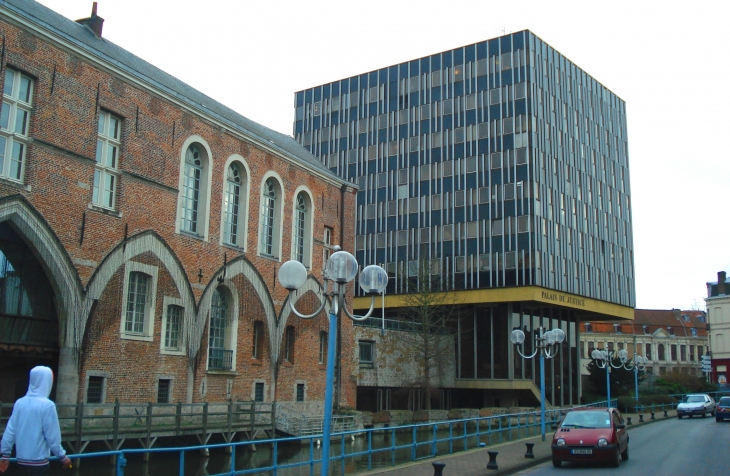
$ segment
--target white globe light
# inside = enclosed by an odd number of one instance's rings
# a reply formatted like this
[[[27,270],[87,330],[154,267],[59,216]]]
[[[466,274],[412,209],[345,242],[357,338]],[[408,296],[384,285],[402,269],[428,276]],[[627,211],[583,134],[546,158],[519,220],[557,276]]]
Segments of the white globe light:
[[[609,360],[609,353],[605,350],[601,350],[601,359],[606,361]]]
[[[385,288],[388,281],[388,277],[386,272],[382,267],[375,265],[370,265],[363,269],[361,273],[359,282],[361,287],[366,294],[380,294]]]
[[[291,260],[286,262],[279,268],[278,279],[281,285],[287,290],[292,291],[299,289],[303,286],[307,278],[307,270],[301,262],[295,260]]]
[[[596,360],[600,360],[602,356],[601,355],[601,351],[594,349],[591,353],[591,355],[592,359]]]
[[[544,333],[543,337],[545,338],[547,343],[551,345],[555,343],[556,341],[556,337],[555,332],[551,330]]]
[[[555,334],[557,343],[562,343],[565,339],[565,332],[561,329],[557,328],[559,329],[554,329],[552,332]]]
[[[523,331],[519,329],[514,329],[510,335],[510,339],[513,344],[518,344],[518,345],[523,343],[525,339],[525,335]]]
[[[358,273],[358,263],[353,255],[345,251],[337,251],[331,255],[327,262],[326,267],[327,276],[336,282],[342,284],[352,281]]]
[[[626,362],[628,359],[628,352],[624,349],[623,349],[619,351],[618,355],[621,362]]]

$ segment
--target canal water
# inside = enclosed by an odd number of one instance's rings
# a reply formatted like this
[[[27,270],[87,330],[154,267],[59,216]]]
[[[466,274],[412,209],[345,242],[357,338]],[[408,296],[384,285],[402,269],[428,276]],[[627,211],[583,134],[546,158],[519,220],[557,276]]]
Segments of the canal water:
[[[347,457],[343,460],[330,461],[330,475],[335,476],[384,467],[411,461],[413,437],[412,431],[395,431],[395,441],[391,430],[372,432],[372,448],[389,450],[364,455]],[[539,428],[533,427],[482,433],[477,441],[477,436],[464,437],[463,426],[455,427],[451,433],[452,437],[449,442],[449,430],[438,431],[437,454],[462,451],[466,448],[473,449],[481,443],[489,445],[508,440],[539,434]],[[124,476],[179,476],[179,451],[171,451],[151,454],[148,462],[143,461],[142,454],[126,454],[127,464],[124,470]],[[301,466],[278,469],[276,475],[281,476],[306,476],[310,474],[310,451],[316,460],[321,458],[321,449],[305,440],[304,442],[282,442],[277,445],[277,465],[302,464]],[[212,448],[207,458],[198,450],[185,451],[185,476],[208,476],[229,472],[232,455],[223,448]],[[116,476],[116,471],[109,456],[83,459],[70,470],[62,470],[58,462],[53,462],[51,476]],[[241,470],[266,467],[273,465],[273,444],[256,444],[256,451],[252,451],[250,446],[240,446],[236,448],[235,470]],[[341,438],[333,440],[331,446],[331,456],[347,455],[368,451],[368,433],[363,433],[353,438],[349,435],[345,438],[344,447]],[[431,457],[433,434],[432,430],[417,432],[416,459]],[[14,464],[11,469],[2,476],[11,476],[18,473]],[[262,471],[252,474],[270,476],[274,471]],[[405,445],[409,447],[391,451],[392,447]],[[313,474],[319,474],[319,464],[315,464]],[[182,443],[176,441],[175,445],[188,446],[194,443]],[[474,433],[476,429],[469,427],[467,433]]]

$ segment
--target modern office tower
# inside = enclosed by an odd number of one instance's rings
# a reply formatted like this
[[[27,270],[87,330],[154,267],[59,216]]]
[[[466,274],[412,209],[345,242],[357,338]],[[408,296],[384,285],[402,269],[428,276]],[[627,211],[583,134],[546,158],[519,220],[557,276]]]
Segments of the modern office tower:
[[[415,362],[411,374],[386,370],[385,355],[402,351],[384,341],[397,338],[398,321],[412,282],[430,273],[460,306],[458,323],[452,329],[454,351],[436,379],[442,391],[430,400],[436,405],[514,406],[535,404],[539,376],[536,361],[519,358],[508,338],[514,328],[527,330],[526,352],[530,352],[537,327],[562,328],[568,336],[557,356],[547,363],[548,401],[554,405],[579,402],[578,321],[632,318],[635,301],[629,170],[625,102],[530,31],[523,31],[386,67],[295,93],[294,137],[340,176],[358,184],[355,243],[342,243],[344,249],[353,249],[360,264],[384,264],[390,277],[385,299],[385,318],[368,321],[387,330],[370,333],[362,326],[359,336],[373,362],[360,368],[358,407],[376,402],[378,409],[408,405],[412,410],[422,406]],[[409,385],[414,389],[404,402],[392,396]]]

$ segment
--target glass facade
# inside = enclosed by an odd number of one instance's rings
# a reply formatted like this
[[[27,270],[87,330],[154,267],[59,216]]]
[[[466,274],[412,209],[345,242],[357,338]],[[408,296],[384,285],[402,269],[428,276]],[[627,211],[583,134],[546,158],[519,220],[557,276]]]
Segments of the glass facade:
[[[355,255],[360,263],[384,263],[390,277],[387,294],[404,292],[421,263],[428,263],[432,274],[441,275],[447,289],[462,290],[533,285],[630,307],[635,306],[629,174],[625,102],[529,31],[523,31],[392,66],[298,92],[295,96],[294,138],[341,176],[358,184]]]

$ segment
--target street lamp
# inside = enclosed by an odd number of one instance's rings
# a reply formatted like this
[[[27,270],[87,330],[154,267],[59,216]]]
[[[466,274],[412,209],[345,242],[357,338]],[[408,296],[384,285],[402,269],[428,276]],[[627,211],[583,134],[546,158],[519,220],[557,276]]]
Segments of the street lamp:
[[[565,340],[565,332],[558,328],[548,331],[544,331],[544,327],[540,327],[534,351],[531,355],[527,356],[521,352],[520,347],[524,344],[525,336],[524,332],[520,329],[516,329],[511,332],[510,338],[520,356],[527,359],[534,358],[540,352],[540,380],[541,402],[541,427],[542,441],[545,441],[545,381],[544,358],[552,358],[557,354],[560,344]]]
[[[648,363],[648,358],[641,356],[636,354],[636,351],[634,351],[634,360],[633,365],[635,381],[635,399],[638,403],[639,399],[638,380],[638,371],[644,371],[647,363]],[[630,371],[631,367],[625,367]]]
[[[357,321],[365,320],[372,314],[375,303],[375,297],[384,291],[388,279],[386,271],[381,267],[374,265],[367,266],[360,273],[360,285],[364,292],[372,298],[370,308],[365,316],[356,316],[348,311],[345,304],[345,293],[347,284],[355,278],[358,272],[358,263],[354,256],[345,251],[340,251],[340,246],[334,246],[335,252],[327,260],[323,277],[324,281],[321,305],[314,313],[307,315],[302,314],[295,309],[293,292],[301,288],[305,283],[307,278],[307,271],[303,264],[298,261],[292,260],[286,262],[279,269],[278,278],[283,287],[289,291],[289,305],[292,312],[300,318],[307,319],[315,317],[323,310],[327,303],[330,303],[329,322],[328,349],[323,429],[322,458],[321,475],[328,475],[333,394],[334,386],[334,365],[337,328],[336,321],[340,316],[342,309],[350,319]],[[333,281],[333,289],[329,292],[329,281]]]
[[[636,398],[638,401],[638,367],[639,365],[643,366],[648,360],[645,361],[643,357],[635,355],[635,361],[633,365],[628,365],[628,353],[625,349],[621,349],[617,354],[613,351],[594,349],[591,356],[595,361],[597,367],[603,369],[605,367],[606,371],[607,393],[608,407],[611,407],[609,367],[616,369],[622,368],[626,370],[636,369],[635,376]],[[621,363],[618,365],[614,365],[612,360],[617,357]],[[637,360],[641,358],[641,363]]]

